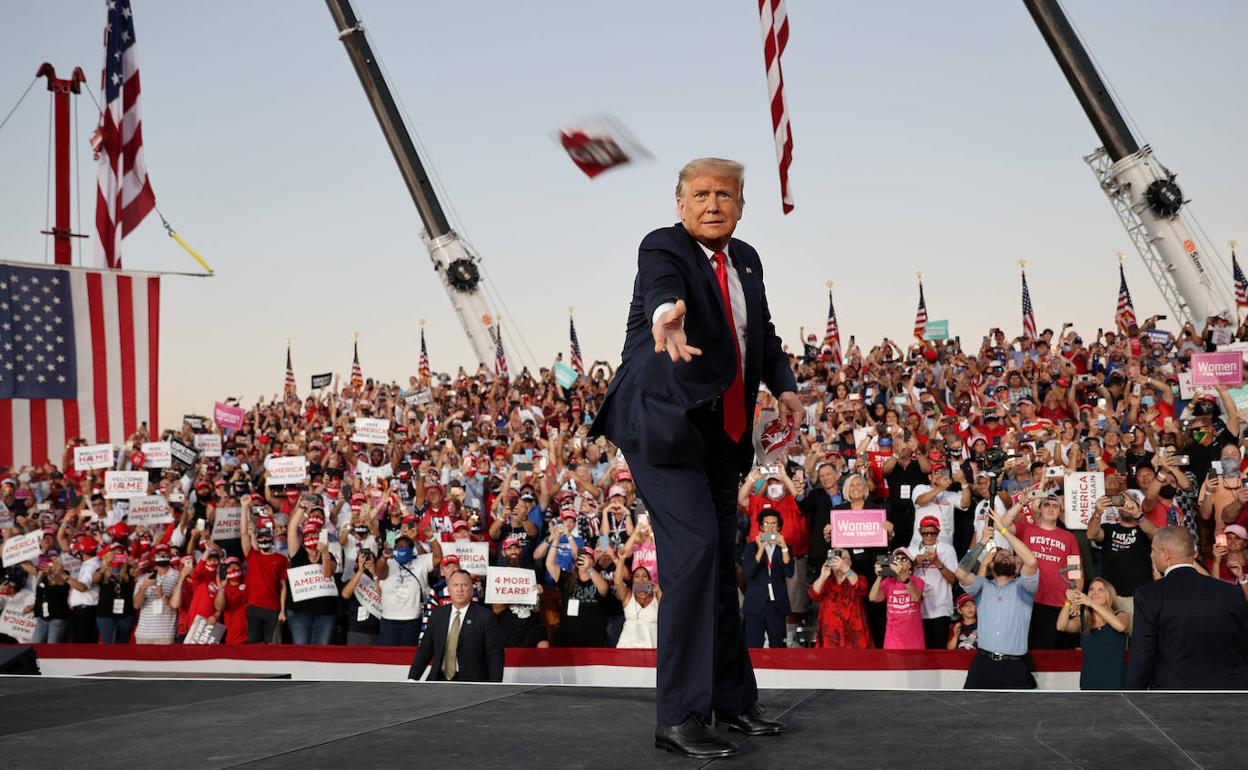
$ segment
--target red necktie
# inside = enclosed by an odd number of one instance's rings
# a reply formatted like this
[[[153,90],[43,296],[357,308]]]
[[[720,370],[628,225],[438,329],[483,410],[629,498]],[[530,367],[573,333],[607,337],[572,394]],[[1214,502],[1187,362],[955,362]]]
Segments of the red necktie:
[[[723,395],[724,430],[727,436],[735,442],[739,440],[744,432],[746,425],[744,403],[744,388],[741,370],[741,359],[739,341],[734,319],[727,275],[726,256],[724,252],[718,250],[712,257],[724,307],[728,330],[735,355],[734,378]]]

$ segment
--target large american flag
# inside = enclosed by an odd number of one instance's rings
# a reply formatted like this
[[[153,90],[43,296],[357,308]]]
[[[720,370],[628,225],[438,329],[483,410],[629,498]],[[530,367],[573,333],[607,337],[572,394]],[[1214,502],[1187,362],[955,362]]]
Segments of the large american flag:
[[[1027,339],[1034,343],[1038,340],[1038,337],[1034,313],[1024,270],[1022,273],[1022,307],[1023,325],[1024,333]]]
[[[100,125],[92,140],[98,159],[98,176],[96,214],[97,241],[95,248],[95,267],[121,268],[121,242],[154,207],[154,196],[143,156],[140,98],[140,78],[130,0],[107,0],[107,21],[104,33],[105,57],[102,78],[104,102]]]
[[[584,375],[584,368],[582,356],[573,318],[570,315],[570,364],[573,370],[579,374]]]
[[[1238,307],[1248,306],[1248,281],[1237,262],[1237,259],[1233,249],[1231,250],[1235,298]]]
[[[284,389],[284,394],[296,394],[296,383],[292,365],[291,348],[288,341],[286,360],[286,367]]]
[[[788,177],[792,156],[793,145],[781,66],[781,57],[787,45],[789,28],[784,0],[759,0],[759,8],[774,137],[778,161],[783,213],[787,215],[794,207]]]
[[[18,467],[50,461],[59,464],[68,441],[81,437],[88,443],[122,444],[145,422],[150,436],[157,436],[160,279],[152,275],[76,268],[0,263],[0,466]]]
[[[495,340],[496,344],[495,353],[495,374],[501,377],[509,377],[508,367],[506,357],[503,346],[501,324],[495,328]]]
[[[827,321],[822,348],[822,352],[827,363],[840,365],[842,360],[838,326],[833,303],[832,293],[829,289],[829,305]]]
[[[1120,263],[1120,287],[1118,297],[1116,317],[1121,321],[1124,328],[1128,328],[1137,322],[1130,293],[1125,278],[1125,272],[1124,268]]]
[[[364,381],[360,364],[358,350],[358,338],[353,344],[353,362],[350,383],[353,389],[357,390],[363,387]]]
[[[921,341],[923,341],[925,328],[928,318],[923,289],[923,286],[920,280],[919,285],[920,296],[916,314],[913,333],[915,337]]]
[[[418,375],[423,381],[428,382],[431,378],[431,372],[423,326],[420,331],[420,355],[418,367]]]

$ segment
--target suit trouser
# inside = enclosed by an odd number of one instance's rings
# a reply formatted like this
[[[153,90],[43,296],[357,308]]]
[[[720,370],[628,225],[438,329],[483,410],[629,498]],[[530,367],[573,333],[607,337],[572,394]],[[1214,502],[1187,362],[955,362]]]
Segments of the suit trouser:
[[[657,723],[662,726],[679,725],[692,713],[709,720],[713,713],[735,715],[757,702],[757,685],[743,636],[736,581],[737,494],[740,475],[736,468],[734,446],[714,421],[704,416],[702,468],[653,467],[637,452],[626,457],[640,495],[652,516],[662,593],[659,611],[656,687]]]
[[[745,644],[750,648],[763,648],[764,635],[766,634],[768,646],[774,648],[786,646],[786,614],[780,612],[774,604],[768,603],[759,614],[753,615],[745,614],[743,622]]]

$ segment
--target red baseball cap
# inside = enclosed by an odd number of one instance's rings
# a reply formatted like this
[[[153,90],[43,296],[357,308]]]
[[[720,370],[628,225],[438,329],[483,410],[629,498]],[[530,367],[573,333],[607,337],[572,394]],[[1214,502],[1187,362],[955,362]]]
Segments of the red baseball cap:
[[[453,531],[462,530],[460,529],[467,530],[471,527],[468,522],[462,520],[458,520],[454,522],[452,527]]]
[[[455,563],[453,564],[460,565],[460,558],[455,554],[450,554],[442,556],[442,564]]]
[[[920,521],[920,530],[924,527],[934,527],[938,530],[940,530],[940,522],[938,518],[934,516],[925,516]]]

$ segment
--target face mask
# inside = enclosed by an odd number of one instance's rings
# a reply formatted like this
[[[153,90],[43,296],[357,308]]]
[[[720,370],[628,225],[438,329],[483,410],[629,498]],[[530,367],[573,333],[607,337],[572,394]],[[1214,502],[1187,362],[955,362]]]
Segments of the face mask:
[[[1194,441],[1198,443],[1202,442],[1206,438],[1208,434],[1206,430],[1202,429],[1193,430],[1192,436]]]
[[[768,486],[766,492],[767,496],[773,500],[778,499],[784,496],[784,487],[781,485],[773,484]]]
[[[273,550],[273,540],[261,540],[257,542],[257,544],[261,551],[267,552]]]
[[[358,527],[353,530],[353,532],[356,536],[362,539],[365,538],[369,535],[369,529],[366,527]]]
[[[414,559],[413,549],[408,547],[399,547],[394,550],[394,559],[401,565],[407,565]]]
[[[312,551],[317,549],[319,541],[319,538],[314,536],[310,538],[305,538],[303,541],[303,545],[306,550]]]
[[[1149,407],[1153,406],[1154,402],[1154,398],[1151,396],[1143,396],[1141,399],[1141,404],[1145,407]]]
[[[1178,491],[1174,485],[1166,484],[1160,487],[1159,493],[1160,497],[1167,499],[1173,499]]]
[[[168,567],[172,561],[167,558],[159,558],[154,560],[154,564],[158,567]]]

